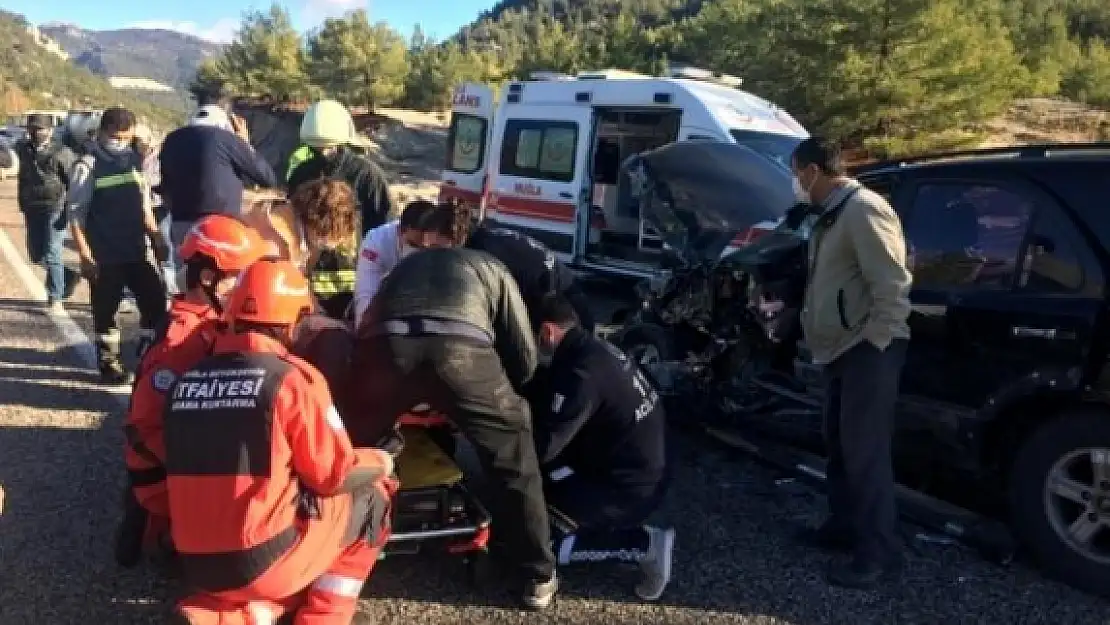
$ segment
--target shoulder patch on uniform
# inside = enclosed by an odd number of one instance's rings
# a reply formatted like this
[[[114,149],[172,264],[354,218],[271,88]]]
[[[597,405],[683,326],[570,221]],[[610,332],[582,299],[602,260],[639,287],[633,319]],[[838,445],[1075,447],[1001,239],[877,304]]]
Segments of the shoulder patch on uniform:
[[[561,394],[557,393],[555,395],[554,393],[551,409],[553,413],[558,413],[561,409],[566,398]]]
[[[345,427],[341,417],[334,405],[332,405],[327,408],[326,419],[327,423],[336,431],[341,431],[345,429]]]
[[[172,387],[177,378],[176,374],[171,369],[161,369],[152,373],[152,386],[160,392],[165,393]]]
[[[378,252],[372,249],[368,248],[364,248],[361,252],[361,256],[368,261],[372,262],[376,262],[379,257]]]

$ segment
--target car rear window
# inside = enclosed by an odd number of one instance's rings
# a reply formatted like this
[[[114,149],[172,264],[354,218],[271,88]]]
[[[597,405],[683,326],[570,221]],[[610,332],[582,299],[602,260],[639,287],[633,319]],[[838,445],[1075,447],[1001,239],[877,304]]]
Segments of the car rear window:
[[[448,140],[448,158],[447,169],[458,173],[471,174],[480,170],[483,166],[488,124],[485,118],[465,114],[455,113],[452,117]]]
[[[798,137],[746,130],[733,129],[729,132],[736,142],[764,156],[787,169],[791,167],[791,158],[794,150],[803,139]]]

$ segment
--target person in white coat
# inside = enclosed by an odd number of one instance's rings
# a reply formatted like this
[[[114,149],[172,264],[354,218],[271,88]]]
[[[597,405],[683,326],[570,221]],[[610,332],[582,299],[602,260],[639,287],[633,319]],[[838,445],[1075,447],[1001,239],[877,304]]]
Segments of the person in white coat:
[[[435,218],[438,208],[436,204],[422,200],[409,203],[400,217],[368,231],[361,244],[357,261],[354,299],[355,327],[360,324],[364,313],[368,310],[383,281],[393,268],[405,257],[421,248],[449,246],[450,242],[445,241],[431,221]]]

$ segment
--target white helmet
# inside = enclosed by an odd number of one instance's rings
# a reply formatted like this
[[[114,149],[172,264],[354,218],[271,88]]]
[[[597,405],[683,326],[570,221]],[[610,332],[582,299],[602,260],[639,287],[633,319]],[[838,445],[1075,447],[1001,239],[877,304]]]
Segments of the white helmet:
[[[226,130],[232,130],[232,125],[227,113],[225,110],[218,106],[209,104],[200,107],[192,116],[189,121],[189,125],[200,126],[212,126],[222,128]]]
[[[334,100],[322,100],[312,104],[306,112],[303,118],[300,130],[300,138],[302,142],[312,147],[321,148],[347,144],[360,145],[364,143],[357,132],[350,113],[342,104]]]
[[[134,129],[135,138],[143,144],[150,145],[153,143],[153,133],[149,126],[143,123],[137,123]]]

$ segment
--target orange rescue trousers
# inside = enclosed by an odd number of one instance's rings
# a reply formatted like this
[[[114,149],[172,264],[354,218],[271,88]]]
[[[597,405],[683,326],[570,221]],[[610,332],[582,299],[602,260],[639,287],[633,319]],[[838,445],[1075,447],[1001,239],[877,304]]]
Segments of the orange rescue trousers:
[[[362,534],[349,544],[342,544],[353,524],[361,527],[360,519],[351,515],[365,516],[357,503],[352,507],[353,500],[361,495],[340,495],[319,500],[319,517],[304,523],[302,540],[248,587],[219,593],[199,593],[186,597],[177,604],[178,616],[191,625],[270,625],[286,614],[294,614],[293,625],[349,625],[353,618],[361,590],[389,537],[389,525],[385,524],[380,535],[369,538]],[[375,485],[379,496],[390,502],[398,487],[397,481],[391,478]],[[329,550],[339,554],[328,563],[325,555]]]

